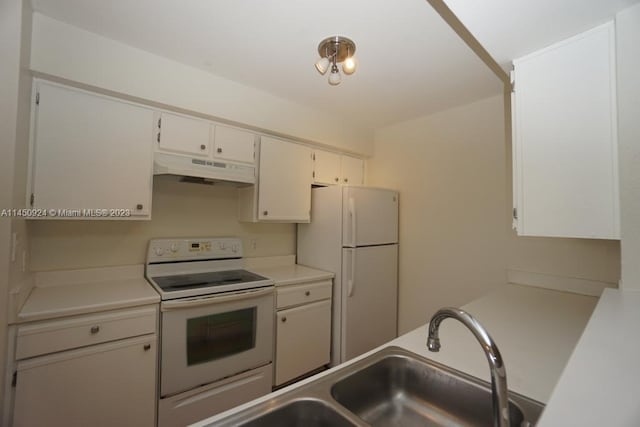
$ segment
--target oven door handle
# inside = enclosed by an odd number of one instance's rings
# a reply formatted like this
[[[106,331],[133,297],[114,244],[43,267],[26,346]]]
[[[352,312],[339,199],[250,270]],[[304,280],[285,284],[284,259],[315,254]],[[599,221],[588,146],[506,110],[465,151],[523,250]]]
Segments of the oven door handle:
[[[260,297],[273,293],[274,289],[272,286],[266,289],[263,289],[239,292],[228,295],[218,295],[201,298],[177,300],[171,301],[165,301],[161,303],[161,311],[168,311],[210,305]]]

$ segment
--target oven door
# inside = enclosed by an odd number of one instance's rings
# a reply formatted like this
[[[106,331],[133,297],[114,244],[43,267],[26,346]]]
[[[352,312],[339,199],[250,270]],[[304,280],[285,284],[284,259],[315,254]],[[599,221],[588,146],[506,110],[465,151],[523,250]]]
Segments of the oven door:
[[[202,297],[161,302],[161,397],[172,395],[241,372],[264,365],[272,361],[273,347],[274,309],[274,287]]]

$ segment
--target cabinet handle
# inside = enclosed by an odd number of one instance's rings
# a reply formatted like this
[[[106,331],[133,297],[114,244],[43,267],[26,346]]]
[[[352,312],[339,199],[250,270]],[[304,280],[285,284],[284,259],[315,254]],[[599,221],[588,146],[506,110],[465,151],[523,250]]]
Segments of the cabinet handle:
[[[348,178],[344,178],[344,182],[347,183],[348,182]]]
[[[335,182],[339,182],[339,177],[335,177]]]
[[[217,153],[222,153],[222,148],[217,148],[216,152],[217,150]]]
[[[282,317],[281,321],[284,322],[288,321],[287,320],[286,316],[284,317]]]
[[[305,294],[305,296],[310,296],[311,292],[310,294],[310,291],[306,291]]]
[[[143,204],[137,204],[136,207],[137,210],[142,210],[144,206]]]
[[[203,150],[207,149],[206,148],[206,145],[202,144],[201,146],[200,144],[200,149]]]
[[[160,133],[158,133],[157,136],[157,142],[160,143]]]
[[[263,215],[266,216],[268,215],[268,211],[266,209],[264,212],[263,210]]]
[[[100,326],[92,326],[90,330],[91,334],[97,334],[100,330]]]
[[[143,347],[144,351],[146,351],[150,350],[151,346],[151,344],[147,344],[149,343],[145,344],[144,345]]]

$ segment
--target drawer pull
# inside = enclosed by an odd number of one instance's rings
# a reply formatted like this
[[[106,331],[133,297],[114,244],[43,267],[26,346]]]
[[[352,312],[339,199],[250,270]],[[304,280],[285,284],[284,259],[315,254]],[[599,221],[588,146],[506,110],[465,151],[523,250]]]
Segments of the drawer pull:
[[[100,330],[100,326],[92,326],[90,330],[91,334],[97,334]]]
[[[311,292],[307,290],[305,293],[305,296],[310,296]]]
[[[288,321],[287,320],[286,316],[284,317],[282,317],[281,321],[284,322]]]
[[[151,344],[144,344],[143,349],[144,347],[144,351],[146,351],[150,350],[151,346]]]

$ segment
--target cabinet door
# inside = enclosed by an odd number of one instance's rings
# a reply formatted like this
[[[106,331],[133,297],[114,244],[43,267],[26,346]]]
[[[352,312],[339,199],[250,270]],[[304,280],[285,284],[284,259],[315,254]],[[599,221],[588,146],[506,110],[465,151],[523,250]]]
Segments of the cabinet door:
[[[155,421],[156,391],[156,339],[154,335],[113,342],[31,359],[18,363],[13,426],[17,427],[40,426],[153,426]]]
[[[309,222],[310,218],[311,187],[312,179],[312,150],[304,146],[267,137],[262,137],[260,151],[259,185],[258,196],[258,219],[297,222]]]
[[[207,157],[210,152],[211,130],[213,125],[208,121],[163,112],[161,115],[160,135],[158,143],[158,150],[202,157]]]
[[[516,227],[520,235],[619,239],[616,120],[614,27],[611,22],[514,62],[514,176]]]
[[[152,184],[152,145],[154,137],[154,118],[152,110],[125,102],[46,82],[37,82],[36,87],[39,101],[36,107],[32,132],[33,143],[30,161],[32,207],[47,209],[130,209],[133,215],[150,215]]]
[[[214,157],[234,161],[254,164],[255,134],[246,131],[219,125],[215,125],[214,152]]]
[[[341,170],[340,171],[341,163],[341,156],[338,154],[320,150],[314,150],[314,182],[320,184],[337,184],[340,182]]]
[[[364,182],[364,160],[348,156],[342,156],[341,161],[341,183],[351,185],[362,185]]]
[[[331,315],[331,300],[326,300],[320,302],[309,304],[294,308],[277,312],[276,345],[275,384],[279,385],[329,363],[330,359]]]

